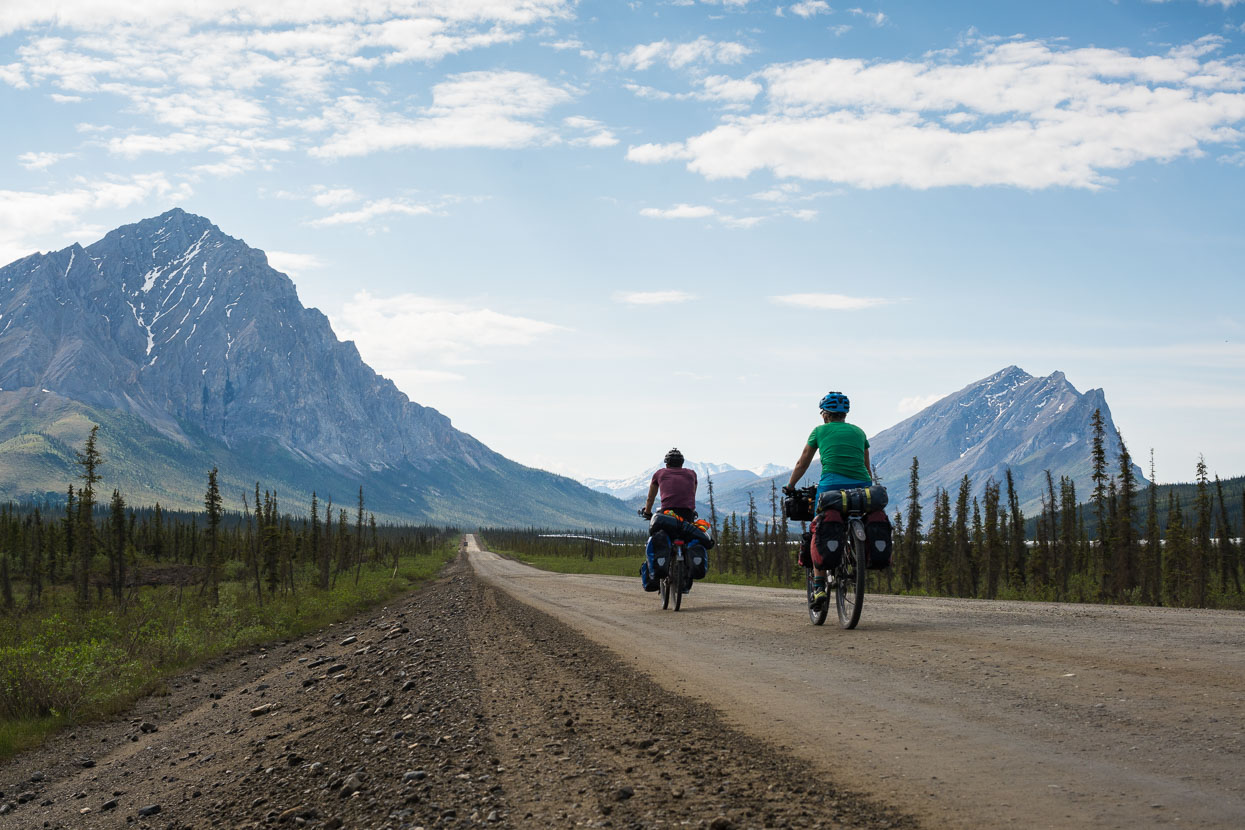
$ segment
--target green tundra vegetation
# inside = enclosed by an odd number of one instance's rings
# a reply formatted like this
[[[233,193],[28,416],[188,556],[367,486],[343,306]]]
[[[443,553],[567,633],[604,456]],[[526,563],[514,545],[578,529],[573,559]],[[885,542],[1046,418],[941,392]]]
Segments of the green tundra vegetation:
[[[107,465],[93,428],[83,450],[75,455],[80,476],[59,505],[0,505],[0,760],[66,724],[115,712],[140,695],[160,691],[167,676],[215,655],[309,632],[378,603],[434,576],[456,552],[455,529],[381,524],[365,511],[363,490],[348,508],[312,499],[306,514],[295,516],[281,507],[276,493],[256,489],[242,498],[240,510],[226,512],[215,469],[208,473],[202,514],[129,507],[119,491],[101,499]]]
[[[1095,413],[1091,452],[1093,490],[1083,504],[1070,477],[1048,475],[1039,515],[1026,517],[1020,507],[1009,469],[1001,481],[989,480],[980,496],[967,476],[953,492],[940,488],[934,493],[932,518],[924,521],[918,459],[913,457],[906,494],[892,488],[894,554],[890,570],[870,574],[871,591],[976,598],[1095,602],[1245,609],[1241,578],[1242,517],[1245,513],[1245,478],[1210,479],[1204,459],[1197,460],[1192,484],[1139,487],[1131,454],[1119,435],[1120,455],[1108,460],[1101,413]],[[710,581],[803,587],[804,571],[795,565],[796,546],[803,526],[791,526],[781,513],[781,495],[774,484],[764,514],[752,498],[746,514],[718,515],[710,479],[703,498],[717,543],[710,554]],[[646,532],[623,533],[485,530],[486,541],[494,549],[548,570],[638,575]]]

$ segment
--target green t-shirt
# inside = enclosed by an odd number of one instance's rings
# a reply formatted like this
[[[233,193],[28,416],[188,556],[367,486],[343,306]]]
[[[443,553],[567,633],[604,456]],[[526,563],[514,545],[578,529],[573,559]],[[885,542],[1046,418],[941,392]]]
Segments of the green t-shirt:
[[[822,466],[822,480],[829,476],[840,476],[843,480],[858,481],[871,481],[871,475],[865,463],[865,452],[869,445],[866,435],[858,426],[845,422],[828,422],[815,427],[809,437],[807,444],[818,448]]]

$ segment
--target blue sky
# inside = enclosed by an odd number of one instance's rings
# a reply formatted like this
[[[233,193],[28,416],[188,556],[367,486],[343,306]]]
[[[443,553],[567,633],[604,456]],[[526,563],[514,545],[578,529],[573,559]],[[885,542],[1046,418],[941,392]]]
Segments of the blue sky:
[[[1223,477],[1245,470],[1245,0],[986,2],[566,2],[562,0],[305,0],[301,2],[21,0],[0,7],[0,261],[96,239],[109,229],[180,205],[265,251],[378,371],[494,448],[522,462],[577,476],[624,477],[657,462],[671,444],[699,461],[793,464],[825,390],[848,392],[856,421],[872,434],[1009,363],[1042,376],[1061,369],[1079,390],[1102,386],[1132,452],[1143,461],[1153,447],[1160,481],[1190,479],[1199,453]]]

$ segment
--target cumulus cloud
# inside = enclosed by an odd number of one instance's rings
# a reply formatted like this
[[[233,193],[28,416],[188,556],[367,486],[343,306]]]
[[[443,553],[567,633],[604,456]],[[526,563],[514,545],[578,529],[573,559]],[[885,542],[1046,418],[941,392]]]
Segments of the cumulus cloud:
[[[564,119],[563,125],[582,134],[570,139],[570,143],[575,146],[585,146],[601,148],[613,146],[618,143],[617,137],[602,122],[582,116],[572,116]]]
[[[732,64],[737,63],[752,52],[750,48],[740,43],[725,41],[717,41],[701,36],[694,41],[679,43],[663,40],[636,46],[628,52],[617,57],[618,66],[629,69],[646,70],[658,63],[663,63],[673,70],[696,64]]]
[[[887,16],[882,12],[868,12],[860,8],[852,8],[848,10],[850,14],[862,17],[875,26],[881,26],[887,21]]]
[[[717,211],[712,207],[701,205],[692,205],[680,203],[671,208],[666,209],[652,208],[645,208],[640,211],[641,215],[651,218],[670,219],[689,219],[710,217],[716,215]]]
[[[683,302],[696,299],[696,295],[680,290],[665,290],[663,291],[635,292],[615,292],[612,298],[614,302],[632,305],[657,305]]]
[[[182,201],[191,194],[187,185],[174,185],[163,173],[149,173],[126,177],[111,177],[101,180],[81,180],[71,189],[49,192],[0,190],[0,263],[6,263],[35,252],[42,245],[51,246],[55,238],[57,248],[66,233],[83,227],[82,217],[92,211],[125,209],[157,197],[166,204]]]
[[[357,294],[343,306],[340,316],[333,319],[333,326],[343,340],[353,340],[366,361],[382,371],[441,370],[444,364],[478,362],[480,353],[499,347],[511,348],[530,345],[564,328],[552,323],[496,311],[464,302],[411,294],[380,297],[364,291]]]
[[[113,137],[108,150],[130,159],[146,153],[190,153],[213,151],[241,136],[255,155],[249,166],[269,164],[273,156],[306,146],[308,136],[331,131],[329,144],[319,149],[328,156],[367,152],[367,143],[340,127],[343,114],[350,115],[350,78],[382,68],[414,62],[430,64],[452,55],[521,39],[537,26],[573,16],[571,0],[319,0],[257,4],[248,0],[198,0],[194,4],[167,0],[52,0],[36,4],[0,4],[0,35],[14,35],[17,61],[0,66],[0,82],[19,88],[49,87],[55,101],[72,105],[88,96],[120,99],[124,111],[147,117],[151,125]],[[536,128],[495,108],[491,118],[481,105],[443,100],[416,119],[376,112],[367,125],[397,146],[514,146],[531,140]],[[246,166],[236,161],[198,165],[199,174],[233,175]],[[442,99],[470,93],[471,79],[464,74],[448,87],[439,84]],[[484,132],[483,144],[465,143],[459,138],[474,125]]]
[[[829,4],[823,0],[804,0],[804,2],[799,2],[788,7],[791,12],[805,19],[821,14],[829,14],[833,11]]]
[[[896,301],[890,299],[869,297],[855,297],[847,295],[828,293],[800,293],[796,294],[770,296],[770,301],[776,304],[808,309],[839,311],[855,311],[890,304]]]
[[[438,212],[441,206],[418,203],[403,199],[384,198],[367,202],[358,209],[337,212],[325,217],[312,220],[307,223],[314,227],[325,227],[339,225],[363,224],[379,217],[394,215],[411,216],[419,216],[432,215]]]
[[[571,100],[573,91],[532,74],[514,71],[473,71],[452,76],[432,88],[433,104],[414,117],[384,111],[376,101],[354,96],[344,96],[325,111],[324,121],[334,133],[311,153],[328,158],[365,155],[373,152],[413,147],[429,149],[459,147],[513,148],[531,145],[551,138],[553,134],[541,119],[554,107]]]
[[[348,187],[332,188],[320,185],[313,188],[314,193],[311,199],[314,204],[320,207],[336,207],[358,201],[362,198],[357,192]]]
[[[293,252],[275,251],[267,251],[266,253],[269,264],[275,269],[295,278],[305,271],[324,267],[326,263],[319,257],[313,254],[306,254]]]
[[[1158,55],[1134,56],[1126,51],[1090,47],[1075,49],[1032,40],[978,41],[966,60],[944,54],[917,61],[809,60],[772,65],[752,76],[765,84],[765,111],[725,117],[719,126],[680,142],[640,145],[629,150],[626,158],[643,164],[685,158],[689,169],[710,179],[741,178],[766,168],[780,177],[839,182],[867,188],[1007,185],[1028,188],[1064,187],[1095,188],[1111,183],[1110,172],[1147,160],[1164,161],[1203,154],[1205,145],[1239,142],[1245,114],[1245,64],[1213,57],[1224,41],[1212,36]]]
[[[678,159],[689,159],[693,157],[684,144],[678,142],[667,144],[656,144],[652,143],[629,147],[625,157],[628,160],[639,163],[660,163]]]
[[[18,156],[19,163],[25,168],[29,170],[43,170],[63,159],[72,157],[74,153],[32,152],[27,152]]]

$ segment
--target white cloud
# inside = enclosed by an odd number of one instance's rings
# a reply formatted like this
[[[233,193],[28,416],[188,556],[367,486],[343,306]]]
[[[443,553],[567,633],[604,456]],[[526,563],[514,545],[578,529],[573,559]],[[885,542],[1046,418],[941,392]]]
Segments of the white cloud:
[[[567,0],[391,0],[303,0],[299,2],[255,3],[251,0],[199,0],[189,3],[172,0],[147,0],[140,4],[129,0],[45,0],[39,3],[6,3],[0,6],[0,35],[45,24],[64,25],[96,30],[118,25],[162,26],[175,23],[196,24],[218,23],[230,26],[283,27],[340,22],[375,22],[398,18],[443,20],[454,23],[482,22],[521,26],[569,16],[571,7]]]
[[[599,121],[581,116],[572,116],[564,119],[563,123],[569,128],[585,134],[571,139],[570,144],[577,146],[587,146],[599,148],[613,146],[618,143],[617,137]]]
[[[1064,187],[1097,188],[1111,182],[1108,173],[1147,160],[1165,161],[1203,154],[1205,145],[1239,141],[1245,116],[1245,64],[1212,58],[1223,40],[1211,36],[1163,54],[1137,57],[1121,50],[1095,48],[1069,49],[1038,41],[977,41],[972,59],[959,63],[944,55],[917,61],[810,60],[772,65],[753,76],[766,84],[766,111],[725,117],[719,126],[681,142],[631,147],[626,158],[643,164],[687,158],[689,169],[710,179],[741,178],[766,168],[779,177],[840,182],[866,188],[900,185],[910,187],[1011,185],[1026,188]]]
[[[882,12],[867,12],[860,8],[852,8],[848,10],[851,14],[862,17],[869,21],[873,26],[881,26],[887,21],[887,16]]]
[[[829,14],[833,11],[829,4],[823,0],[806,0],[793,4],[788,8],[791,12],[805,19],[821,14]]]
[[[336,207],[361,200],[362,196],[352,189],[347,187],[343,188],[331,188],[320,185],[313,188],[315,192],[312,198],[312,202],[319,207]]]
[[[431,63],[451,55],[519,40],[534,26],[572,17],[575,5],[569,0],[316,0],[255,3],[250,0],[198,0],[192,4],[167,0],[51,0],[37,4],[0,3],[0,35],[14,34],[16,62],[0,66],[0,82],[19,88],[51,87],[53,100],[70,105],[87,97],[120,99],[120,110],[144,116],[167,130],[131,127],[110,145],[111,152],[131,158],[146,153],[186,153],[212,149],[232,134],[267,145],[254,147],[257,165],[271,163],[271,155],[305,146],[305,135],[336,127],[325,155],[348,155],[363,142],[332,120],[345,106],[338,91],[354,76],[409,62]],[[535,140],[536,129],[519,117],[485,118],[481,106],[447,104],[459,118],[447,118],[438,103],[415,122],[415,146],[517,146]],[[410,132],[401,117],[377,115],[372,125],[397,146],[410,146],[392,132]],[[199,165],[198,173],[236,174],[239,163]],[[484,135],[481,145],[460,140],[475,125]],[[469,77],[459,76],[459,92]]]
[[[639,163],[660,163],[678,159],[690,159],[694,157],[687,149],[684,144],[676,142],[668,144],[646,144],[629,147],[625,159]]]
[[[319,257],[313,254],[307,254],[279,251],[267,251],[266,253],[269,264],[275,269],[295,278],[305,271],[323,267],[327,264]]]
[[[1215,5],[1221,6],[1226,9],[1245,1],[1245,0],[1196,0],[1200,5],[1216,6]],[[1150,2],[1157,3],[1161,3],[1172,2],[1172,0],[1150,0]]]
[[[612,297],[614,302],[635,305],[656,305],[685,302],[696,299],[696,296],[687,292],[678,290],[666,290],[662,291],[638,292],[615,292]]]
[[[868,297],[855,297],[846,295],[829,293],[802,293],[785,295],[771,296],[770,301],[776,304],[806,309],[841,311],[849,311],[860,310],[893,303],[891,299]]]
[[[328,158],[364,155],[378,151],[417,147],[429,149],[459,147],[517,148],[552,139],[553,133],[540,121],[553,107],[571,100],[573,91],[528,73],[504,71],[475,71],[452,76],[432,89],[433,103],[416,118],[382,111],[376,102],[354,96],[343,97],[325,111],[324,122],[335,131],[324,143],[311,151],[312,155]]]
[[[28,170],[42,170],[47,168],[61,160],[68,158],[73,157],[74,153],[31,152],[27,152],[18,156],[19,163]]]
[[[902,415],[911,415],[917,413],[946,396],[939,394],[929,394],[929,395],[905,397],[899,401],[895,411]]]
[[[702,85],[704,89],[703,98],[741,104],[751,102],[762,90],[762,85],[750,79],[734,79],[720,74],[703,78]]]
[[[386,198],[367,202],[358,209],[335,213],[328,216],[312,220],[308,224],[315,227],[323,227],[348,224],[363,224],[382,216],[395,215],[418,216],[437,214],[441,206],[416,203],[401,199]]]
[[[379,298],[365,291],[358,293],[344,305],[340,316],[333,320],[333,326],[343,340],[353,340],[366,361],[386,373],[415,370],[440,372],[443,364],[477,362],[473,355],[492,348],[527,346],[564,328],[555,324],[500,312],[466,303],[411,294]]]
[[[714,41],[702,36],[691,42],[677,43],[664,40],[636,46],[628,52],[618,56],[617,63],[624,68],[643,70],[649,69],[656,63],[665,63],[670,69],[678,69],[694,64],[720,63],[729,64],[737,63],[753,51],[743,44],[726,41]]]
[[[0,262],[5,263],[34,252],[65,232],[82,228],[85,224],[81,218],[92,211],[124,209],[140,204],[153,197],[158,197],[166,204],[181,201],[191,195],[187,185],[174,185],[161,172],[132,176],[80,181],[72,189],[55,192],[39,192],[0,190]]]
[[[682,219],[711,217],[717,214],[716,210],[709,206],[684,204],[680,203],[669,209],[647,208],[640,210],[641,215],[652,218],[669,219]]]

